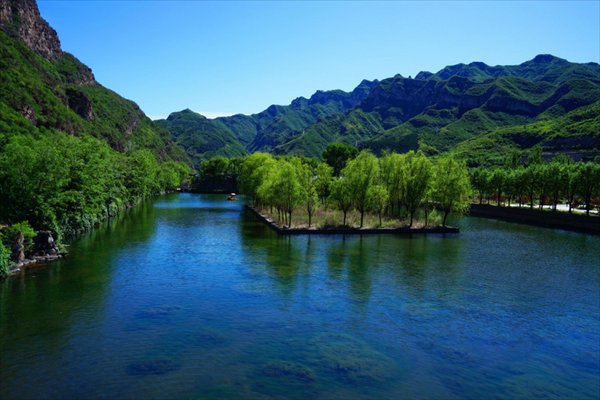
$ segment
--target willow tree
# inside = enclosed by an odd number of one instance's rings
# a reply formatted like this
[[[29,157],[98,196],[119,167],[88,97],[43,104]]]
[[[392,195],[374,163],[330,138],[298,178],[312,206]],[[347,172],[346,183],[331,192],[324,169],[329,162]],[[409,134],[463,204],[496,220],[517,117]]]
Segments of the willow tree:
[[[586,214],[589,215],[590,208],[593,195],[597,193],[600,186],[600,165],[591,163],[584,163],[578,170],[575,178],[577,183],[578,192],[582,197],[586,205]]]
[[[379,226],[382,227],[382,214],[388,204],[389,200],[389,194],[387,188],[383,185],[373,185],[368,188],[367,195],[369,204],[369,208],[378,214],[379,218]]]
[[[267,176],[266,174],[275,163],[275,161],[271,155],[266,153],[256,152],[244,159],[240,166],[240,190],[245,194],[251,197],[254,203],[256,203],[258,199],[258,190]]]
[[[349,184],[348,180],[343,176],[333,180],[331,184],[331,193],[330,197],[337,207],[337,208],[343,212],[343,225],[346,226],[346,220],[347,212],[351,210],[353,206],[352,199],[352,195]]]
[[[470,192],[470,188],[468,172],[464,163],[460,163],[456,161],[451,157],[444,157],[439,162],[435,169],[432,181],[432,199],[436,202],[439,209],[444,212],[443,225],[445,227],[448,214],[453,213],[461,214],[466,212],[469,207],[469,202],[467,197]]]
[[[368,192],[370,186],[375,183],[379,173],[379,163],[376,157],[367,150],[363,150],[355,159],[349,161],[344,171],[344,175],[348,181],[348,184],[354,205],[361,215],[360,227],[363,228],[364,213],[369,209]]]
[[[381,171],[382,183],[386,186],[389,196],[389,205],[391,209],[391,213],[393,214],[394,204],[397,204],[399,214],[401,205],[404,201],[405,188],[404,181],[404,168],[403,168],[405,156],[394,153],[387,153],[381,160]]]
[[[316,190],[319,197],[324,201],[327,199],[330,193],[330,185],[332,181],[333,168],[327,164],[322,162],[318,164],[315,172],[317,180],[315,183]]]
[[[427,191],[429,187],[432,175],[432,167],[431,163],[420,150],[416,154],[412,151],[406,154],[404,161],[404,178],[405,186],[404,193],[405,203],[410,216],[410,222],[409,226],[412,227],[414,215],[417,210],[424,200]]]
[[[306,197],[306,190],[302,185],[301,177],[302,171],[302,166],[298,159],[292,159],[292,162],[284,161],[278,165],[273,178],[274,182],[272,187],[276,190],[276,195],[279,199],[283,211],[286,216],[288,226],[291,227],[292,223],[292,215],[295,208],[303,203]]]
[[[319,178],[315,173],[315,168],[308,164],[304,164],[301,166],[300,175],[302,187],[305,189],[305,194],[304,205],[307,212],[309,218],[309,222],[308,226],[310,229],[313,214],[317,210],[318,206],[319,197],[317,191],[317,183],[319,182]]]

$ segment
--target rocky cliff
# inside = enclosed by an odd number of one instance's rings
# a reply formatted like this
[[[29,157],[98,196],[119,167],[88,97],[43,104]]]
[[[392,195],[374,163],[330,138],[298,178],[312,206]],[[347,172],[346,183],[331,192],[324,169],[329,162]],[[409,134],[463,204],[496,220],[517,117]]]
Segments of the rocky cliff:
[[[170,160],[191,162],[182,150],[174,144],[168,131],[151,121],[135,103],[125,99],[101,85],[97,82],[91,69],[72,55],[62,51],[57,32],[41,17],[35,0],[0,0],[0,79],[1,83],[0,100],[0,123],[0,132],[9,137],[23,130],[30,132],[35,129],[56,130],[76,136],[90,135],[107,142],[113,149],[122,152],[132,149],[150,149],[159,160]]]
[[[35,0],[0,0],[0,27],[10,36],[23,40],[30,49],[38,54],[48,60],[57,60],[62,54],[59,38],[55,30],[41,17]]]

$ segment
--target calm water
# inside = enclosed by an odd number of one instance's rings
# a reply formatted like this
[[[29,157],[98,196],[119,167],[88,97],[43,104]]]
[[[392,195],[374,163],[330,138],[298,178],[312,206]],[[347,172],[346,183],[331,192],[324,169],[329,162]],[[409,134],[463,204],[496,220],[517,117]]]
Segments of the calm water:
[[[462,231],[460,235],[420,237],[385,236],[279,237],[242,208],[241,202],[226,202],[225,196],[184,194],[164,196],[149,201],[72,243],[69,258],[0,282],[1,399],[118,398],[168,399],[251,398],[430,398],[434,399],[559,398],[597,399],[600,395],[600,237],[475,218],[456,220]]]

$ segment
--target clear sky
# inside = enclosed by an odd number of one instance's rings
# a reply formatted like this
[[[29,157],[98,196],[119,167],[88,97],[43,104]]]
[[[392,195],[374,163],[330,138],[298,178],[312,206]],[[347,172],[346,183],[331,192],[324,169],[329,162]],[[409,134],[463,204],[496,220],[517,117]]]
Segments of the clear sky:
[[[515,65],[531,59],[538,54],[551,54],[575,62],[600,62],[600,4],[599,0],[583,1],[315,1],[309,2],[281,1],[60,1],[38,0],[40,13],[58,33],[64,51],[70,52],[92,69],[98,82],[140,105],[143,111],[152,118],[166,117],[172,112],[188,108],[208,116],[239,113],[249,114],[260,112],[272,104],[288,104],[298,96],[310,97],[316,90],[340,89],[350,91],[364,79],[383,79],[398,74],[414,77],[421,70],[436,71],[447,65],[480,61],[490,65]]]

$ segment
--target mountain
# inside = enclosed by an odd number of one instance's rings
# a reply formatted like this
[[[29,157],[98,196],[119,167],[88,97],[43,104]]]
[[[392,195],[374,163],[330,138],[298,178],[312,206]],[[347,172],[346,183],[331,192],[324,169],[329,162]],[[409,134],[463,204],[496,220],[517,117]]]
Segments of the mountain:
[[[363,80],[351,93],[340,90],[318,91],[309,98],[299,97],[286,106],[272,105],[260,113],[249,115],[241,114],[209,120],[200,115],[189,110],[172,113],[167,120],[155,121],[170,131],[179,145],[183,147],[196,164],[217,155],[229,157],[256,151],[270,152],[276,147],[303,134],[304,130],[321,119],[337,113],[343,113],[351,109],[367,96],[373,88],[377,86],[378,81]],[[232,136],[236,139],[241,148],[232,142]]]
[[[125,99],[97,82],[91,69],[80,62],[72,55],[62,51],[57,33],[40,15],[35,0],[0,0],[0,79],[2,83],[0,94],[0,145],[7,142],[10,137],[21,134],[48,134],[54,130],[81,137],[89,135],[107,142],[112,148],[120,152],[138,149],[150,149],[159,160],[190,161],[185,152],[174,144],[168,131],[149,119],[134,102]]]
[[[600,102],[596,102],[590,105],[577,108],[558,118],[542,120],[521,126],[508,126],[495,129],[488,133],[464,141],[455,146],[452,151],[456,158],[464,160],[470,165],[477,165],[490,163],[502,163],[505,157],[513,151],[540,145],[545,152],[552,153],[565,153],[573,155],[579,154],[583,159],[587,158],[586,153],[592,156],[599,155],[600,143]],[[585,153],[581,151],[583,149],[592,150]]]
[[[378,154],[386,150],[401,152],[419,149],[432,156],[457,150],[459,144],[506,127],[519,127],[560,118],[579,108],[588,106],[600,100],[600,67],[597,63],[578,64],[550,55],[540,55],[519,65],[507,66],[489,66],[480,62],[448,66],[436,73],[420,72],[414,80],[399,75],[379,81],[364,81],[351,93],[340,91],[318,91],[309,99],[297,98],[288,106],[271,106],[260,114],[224,117],[211,120],[212,124],[232,133],[248,152],[260,151],[283,155],[287,154],[319,157],[330,142],[342,142],[371,150]],[[520,146],[524,148],[529,141],[522,141]],[[200,158],[205,159],[210,153],[203,153]],[[215,154],[225,155],[226,151],[219,151]],[[188,132],[189,141],[195,134]],[[494,158],[490,152],[485,156]]]
[[[188,109],[178,112],[171,113],[168,118],[155,121],[155,122],[169,131],[177,145],[184,149],[193,162],[199,172],[201,162],[218,155],[230,158],[242,156],[248,153],[232,132],[209,119]]]
[[[600,99],[600,88],[597,83],[600,72],[593,64],[576,64],[551,56],[540,56],[520,65],[520,69],[509,67],[495,67],[495,72],[478,65],[477,70],[498,73],[505,71],[518,71],[536,81],[513,76],[485,77],[478,75],[474,78],[449,74],[453,71],[466,72],[452,67],[448,67],[438,74],[439,80],[431,75],[420,74],[421,79],[404,78],[400,75],[383,80],[357,105],[343,115],[332,115],[307,128],[303,136],[292,139],[272,150],[277,154],[290,154],[310,156],[319,156],[328,143],[337,141],[356,145],[360,148],[367,148],[379,154],[385,150],[400,152],[422,149],[428,156],[450,151],[461,142],[505,126],[521,126],[540,121],[546,121],[558,118],[571,111],[594,103]],[[571,79],[559,84],[551,84],[548,77],[563,77],[552,81],[561,83],[566,75],[559,71],[575,71],[589,66],[593,79]],[[525,66],[537,65],[535,72],[530,68],[528,74]]]
[[[459,64],[446,67],[434,74],[430,72],[423,71],[416,75],[415,79],[420,79],[425,80],[430,79],[442,81],[447,80],[454,76],[466,77],[475,82],[482,82],[490,78],[497,78],[503,76],[507,76],[521,78],[534,82],[546,82],[556,85],[560,85],[572,79],[583,79],[588,80],[596,84],[600,84],[600,65],[596,63],[581,64],[568,62],[567,60],[556,57],[552,55],[545,54],[536,56],[535,58],[519,65],[507,66],[489,66],[482,62],[473,62],[469,64]]]

